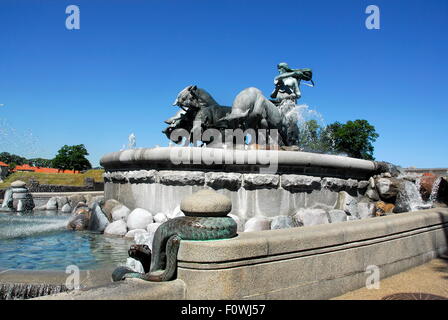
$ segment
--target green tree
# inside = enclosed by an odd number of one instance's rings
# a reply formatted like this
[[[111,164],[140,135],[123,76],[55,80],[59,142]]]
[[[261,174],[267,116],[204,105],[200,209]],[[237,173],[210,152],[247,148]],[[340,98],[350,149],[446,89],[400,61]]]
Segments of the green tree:
[[[333,145],[333,141],[330,133],[327,129],[327,127],[321,127],[316,120],[312,119],[312,120],[307,121],[300,126],[299,131],[299,146],[302,150],[312,152],[330,153],[334,153]]]
[[[374,126],[370,125],[367,120],[356,120],[354,121],[348,121],[347,123],[343,124],[336,122],[327,126],[326,130],[333,140],[335,151],[347,153],[348,156],[361,159],[374,160],[373,154],[374,148],[372,144],[379,136],[376,132]]]
[[[65,145],[59,150],[56,156],[52,161],[52,165],[56,168],[61,170],[65,170],[69,169],[83,171],[81,170],[91,169],[91,164],[85,156],[89,155],[84,145],[80,144],[81,145],[75,145],[71,146]]]
[[[29,163],[27,159],[23,157],[13,154],[11,154],[7,152],[1,152],[0,155],[0,161],[7,163],[5,164],[9,164],[13,163],[17,165],[29,164],[27,163]]]

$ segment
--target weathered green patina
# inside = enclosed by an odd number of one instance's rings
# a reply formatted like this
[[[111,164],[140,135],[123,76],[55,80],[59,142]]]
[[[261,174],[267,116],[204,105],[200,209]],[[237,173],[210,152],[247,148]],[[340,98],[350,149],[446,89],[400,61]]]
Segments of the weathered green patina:
[[[175,275],[177,264],[177,254],[181,240],[215,240],[231,238],[237,236],[237,223],[230,217],[198,217],[184,216],[169,220],[161,225],[157,230],[154,237],[150,271],[145,274],[137,273],[126,267],[119,267],[113,273],[112,277],[115,282],[126,278],[138,278],[150,281],[165,281],[173,279]]]

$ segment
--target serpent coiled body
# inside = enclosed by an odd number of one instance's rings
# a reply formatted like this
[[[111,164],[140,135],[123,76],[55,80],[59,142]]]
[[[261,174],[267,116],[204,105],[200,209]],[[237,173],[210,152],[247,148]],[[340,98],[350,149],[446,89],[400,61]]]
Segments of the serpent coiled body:
[[[237,223],[230,217],[208,217],[182,216],[167,221],[158,227],[155,233],[153,241],[151,263],[149,272],[145,273],[137,273],[126,267],[119,267],[113,272],[112,277],[115,282],[126,278],[138,278],[150,281],[164,281],[171,280],[175,275],[177,264],[177,255],[181,240],[214,240],[231,238],[237,235]]]

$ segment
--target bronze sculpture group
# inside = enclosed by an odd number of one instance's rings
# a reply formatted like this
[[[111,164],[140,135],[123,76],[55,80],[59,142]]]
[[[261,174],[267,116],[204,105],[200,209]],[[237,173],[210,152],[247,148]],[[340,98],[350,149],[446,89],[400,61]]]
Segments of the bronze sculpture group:
[[[246,88],[237,95],[231,107],[221,105],[205,90],[193,85],[188,86],[179,93],[173,104],[181,109],[175,115],[166,120],[168,127],[163,131],[170,140],[177,144],[182,142],[180,135],[172,134],[177,129],[185,130],[191,135],[187,142],[195,143],[193,136],[200,137],[199,132],[203,132],[208,129],[216,129],[221,131],[225,138],[225,129],[241,129],[245,131],[249,129],[257,131],[261,129],[269,130],[276,129],[279,137],[278,146],[298,146],[298,139],[297,116],[295,110],[296,101],[301,97],[300,85],[301,81],[310,81],[313,87],[312,69],[292,69],[285,63],[281,63],[277,66],[279,74],[274,80],[275,88],[271,95],[271,100],[265,98],[260,90],[254,87]]]
[[[265,98],[260,90],[254,87],[246,88],[237,95],[231,107],[219,105],[208,92],[193,85],[187,87],[180,92],[173,104],[181,109],[173,117],[165,121],[169,126],[163,131],[170,140],[178,144],[182,142],[183,135],[175,134],[176,130],[182,130],[188,133],[187,145],[196,142],[194,137],[202,137],[200,133],[208,129],[215,129],[224,133],[228,129],[253,130],[256,134],[260,129],[267,130],[277,129],[279,135],[278,146],[297,146],[299,138],[295,108],[297,100],[301,98],[300,85],[301,81],[310,81],[313,86],[311,69],[292,69],[285,63],[279,63],[278,68],[279,74],[274,80],[275,88],[271,95],[272,101]],[[138,273],[126,267],[119,267],[113,272],[112,277],[115,282],[127,278],[138,278],[150,281],[165,281],[174,279],[177,267],[177,254],[181,240],[206,240],[227,239],[237,235],[237,226],[234,220],[226,215],[231,211],[231,201],[220,199],[221,209],[212,205],[212,210],[192,212],[183,210],[186,216],[174,218],[163,223],[156,231],[151,249],[145,245],[133,245],[128,252],[129,256],[141,262],[145,273]],[[200,197],[223,197],[208,190],[202,190],[197,193]],[[197,207],[192,199],[193,207]]]

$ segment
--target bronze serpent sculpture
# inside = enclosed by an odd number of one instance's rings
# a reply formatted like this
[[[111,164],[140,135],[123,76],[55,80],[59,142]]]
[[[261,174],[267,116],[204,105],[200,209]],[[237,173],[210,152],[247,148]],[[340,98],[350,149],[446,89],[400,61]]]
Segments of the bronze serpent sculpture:
[[[215,240],[231,238],[237,236],[237,224],[232,218],[227,216],[231,209],[231,203],[228,198],[211,190],[205,189],[185,198],[181,204],[181,209],[186,216],[178,217],[167,221],[158,227],[155,233],[151,252],[147,246],[135,245],[130,247],[129,254],[130,256],[142,262],[146,273],[138,273],[126,267],[119,267],[115,269],[112,275],[113,281],[119,281],[128,278],[137,278],[149,281],[167,281],[174,278],[177,270],[177,255],[181,240]],[[148,256],[151,261],[149,271],[147,271]]]

